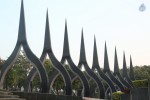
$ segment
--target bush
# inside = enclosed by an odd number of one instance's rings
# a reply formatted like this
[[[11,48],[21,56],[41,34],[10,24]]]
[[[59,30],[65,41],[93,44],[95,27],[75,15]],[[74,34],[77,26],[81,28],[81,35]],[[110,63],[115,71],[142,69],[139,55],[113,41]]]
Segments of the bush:
[[[113,93],[112,94],[113,100],[120,100],[120,95],[125,94],[124,92],[115,92]]]
[[[148,79],[143,79],[145,80],[137,80],[133,81],[133,84],[135,88],[146,87],[148,87]]]

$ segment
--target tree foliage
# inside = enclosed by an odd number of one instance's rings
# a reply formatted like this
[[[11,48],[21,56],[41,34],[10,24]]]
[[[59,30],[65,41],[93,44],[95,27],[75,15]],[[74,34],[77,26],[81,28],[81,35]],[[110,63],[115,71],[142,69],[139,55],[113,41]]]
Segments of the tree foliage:
[[[15,63],[11,66],[11,68],[8,72],[5,79],[5,84],[6,88],[8,86],[12,88],[13,87],[18,87],[16,86],[20,87],[25,85],[24,84],[27,78],[27,75],[30,69],[31,69],[31,65],[30,63],[24,55],[23,52],[24,51],[20,52],[20,54],[17,59]]]
[[[136,66],[134,67],[134,71],[135,79],[137,80],[148,79],[150,76],[150,66],[149,66],[143,65],[145,66]]]
[[[137,80],[133,81],[133,84],[135,88],[146,87],[148,87],[148,79],[143,79],[145,80]]]
[[[145,65],[143,66],[137,66],[133,67],[134,75],[136,80],[140,80],[147,79],[150,77],[150,65]],[[130,69],[128,67],[127,72],[129,74]],[[122,74],[122,70],[124,69],[120,69],[121,74]]]
[[[55,80],[53,86],[53,88],[57,90],[57,91],[61,89],[64,89],[65,87],[64,88],[65,84],[64,86],[64,81],[61,75],[59,75]]]
[[[19,87],[24,86],[25,80],[26,82],[27,76],[28,74],[31,69],[32,68],[33,68],[32,64],[28,61],[24,54],[24,52],[21,52],[16,61],[11,67],[11,68],[8,72],[5,78],[5,84],[4,82],[5,86],[4,84],[5,87],[9,86],[10,87],[14,87],[12,86],[17,87],[17,86]],[[150,76],[150,65],[145,65],[143,66],[136,66],[134,67],[134,71],[135,79],[137,80],[148,79]],[[61,75],[59,75],[56,79],[53,85],[53,88],[57,90],[66,88],[64,86],[64,81]],[[52,60],[46,59],[44,63],[44,65],[49,77],[51,77],[51,76],[54,71],[55,70],[51,61]],[[80,79],[78,78],[71,84],[73,85],[73,89],[80,89],[82,84],[81,83]],[[34,79],[32,83],[33,83],[33,87],[39,87],[40,85],[40,80],[38,74]],[[69,65],[65,64],[64,67],[66,68],[70,75],[72,75],[72,73],[70,69]],[[6,60],[4,60],[0,58],[0,69],[1,67],[5,61]],[[128,69],[128,74],[129,72],[129,67]],[[122,69],[119,71],[122,72]]]

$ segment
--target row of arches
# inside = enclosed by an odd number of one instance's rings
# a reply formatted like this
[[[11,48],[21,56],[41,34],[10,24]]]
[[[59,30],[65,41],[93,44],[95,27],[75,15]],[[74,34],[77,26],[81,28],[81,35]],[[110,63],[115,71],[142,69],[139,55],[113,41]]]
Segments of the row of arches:
[[[72,95],[72,84],[74,80],[79,79],[81,83],[81,90],[82,90],[79,94],[80,96],[91,97],[97,92],[99,98],[104,99],[108,93],[110,93],[118,91],[118,90],[123,91],[127,88],[129,89],[133,87],[133,85],[131,81],[131,77],[133,81],[134,79],[132,60],[130,64],[131,69],[130,78],[127,73],[126,66],[125,55],[124,55],[123,76],[123,77],[120,75],[119,70],[116,48],[115,51],[115,58],[114,73],[111,72],[109,66],[106,43],[105,42],[104,70],[101,70],[99,64],[98,60],[96,43],[96,39],[94,38],[93,62],[92,69],[91,69],[87,63],[86,58],[84,42],[83,31],[82,29],[81,43],[80,54],[80,59],[78,65],[75,65],[70,55],[69,44],[67,28],[67,23],[66,21],[65,28],[64,45],[63,49],[63,53],[61,61],[58,61],[54,54],[51,46],[50,31],[49,27],[48,10],[47,13],[46,23],[45,34],[45,39],[43,51],[41,56],[39,60],[35,55],[34,55],[29,46],[26,37],[25,21],[24,14],[23,0],[22,0],[20,18],[18,37],[18,39],[14,50],[10,56],[7,60],[3,65],[1,69],[0,80],[0,86],[2,89],[4,81],[4,80],[7,73],[11,66],[16,60],[20,51],[21,47],[22,47],[28,60],[32,63],[33,67],[30,71],[25,84],[25,91],[30,93],[31,83],[37,74],[38,76],[39,74],[40,82],[40,92],[45,93],[50,93],[55,80],[59,75],[61,75],[64,81],[64,94],[67,95]],[[54,70],[50,76],[48,76],[48,75],[45,68],[43,64],[45,60],[46,56],[48,56],[51,62],[54,69]],[[66,61],[69,67],[69,72],[64,66],[64,65]],[[82,65],[84,67],[85,71],[81,71],[81,70]]]

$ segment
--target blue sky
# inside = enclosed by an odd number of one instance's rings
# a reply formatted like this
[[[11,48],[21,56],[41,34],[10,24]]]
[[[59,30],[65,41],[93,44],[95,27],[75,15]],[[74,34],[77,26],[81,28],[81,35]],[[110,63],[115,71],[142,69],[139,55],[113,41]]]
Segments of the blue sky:
[[[50,27],[52,46],[55,56],[60,60],[62,55],[63,47],[64,31],[65,23],[65,19],[67,19],[68,28],[68,32],[70,48],[71,55],[75,64],[78,64],[79,58],[80,47],[81,35],[81,30],[83,27],[84,34],[86,53],[88,63],[91,67],[92,63],[94,38],[94,34],[96,37],[98,52],[99,62],[101,67],[103,68],[104,58],[104,46],[105,40],[107,43],[108,55],[110,64],[110,68],[113,69],[114,65],[114,52],[115,46],[117,47],[118,59],[120,68],[122,68],[123,58],[123,51],[125,51],[127,63],[129,67],[129,58],[131,53],[133,65],[150,65],[150,18],[150,1],[146,0],[24,0],[25,17],[26,25],[27,39],[30,47],[33,52],[39,57],[40,57],[43,48],[44,40],[45,27],[46,15],[47,7],[49,14]],[[18,32],[19,20],[20,12],[21,0],[0,0],[0,10],[1,14],[0,19],[0,46],[1,44],[0,53],[0,57],[3,59],[7,59],[12,52],[15,46],[17,40]],[[142,2],[146,5],[146,9],[143,13],[139,11],[139,7]]]

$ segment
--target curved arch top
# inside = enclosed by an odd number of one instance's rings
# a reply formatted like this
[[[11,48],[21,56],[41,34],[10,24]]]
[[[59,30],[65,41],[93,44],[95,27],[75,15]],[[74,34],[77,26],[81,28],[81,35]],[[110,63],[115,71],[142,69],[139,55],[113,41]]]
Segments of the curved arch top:
[[[93,61],[92,70],[95,71],[93,70],[97,69],[97,71],[100,77],[107,83],[111,90],[111,92],[116,92],[115,86],[114,85],[111,79],[108,78],[103,72],[100,68],[98,58],[97,52],[96,39],[94,35],[94,44],[93,57]]]
[[[1,80],[1,84],[2,86],[5,77],[8,71],[11,67],[11,66],[16,59],[20,50],[21,46],[22,46],[26,55],[26,56],[30,62],[34,64],[36,69],[38,70],[39,75],[41,79],[41,90],[42,88],[41,92],[44,93],[46,93],[48,90],[48,77],[44,67],[43,66],[40,60],[34,55],[30,49],[30,48],[27,42],[26,35],[25,22],[24,13],[23,0],[22,1],[21,8],[20,19],[19,28],[18,39],[14,50],[10,56],[7,60],[2,67],[1,72],[0,78]]]
[[[108,74],[109,78],[119,87],[121,91],[124,91],[125,88],[123,84],[118,80],[117,80],[111,72],[109,66],[108,58],[107,49],[106,43],[105,41],[105,46],[104,59],[104,68],[103,72],[106,74]]]
[[[91,70],[87,63],[85,53],[84,39],[83,35],[83,31],[82,29],[81,43],[80,53],[80,57],[79,64],[78,65],[80,69],[83,64],[84,66],[84,67],[86,71],[86,72],[90,78],[92,78],[98,87],[98,88],[100,92],[99,96],[100,96],[101,99],[104,99],[105,97],[105,90],[103,85],[101,81],[97,75]]]
[[[50,34],[49,23],[48,14],[48,10],[47,13],[46,23],[45,34],[45,38],[43,51],[41,56],[40,60],[43,62],[46,56],[47,53],[51,61],[54,66],[54,67],[57,71],[54,72],[57,72],[58,70],[58,74],[60,73],[62,76],[64,80],[65,84],[65,89],[66,95],[72,95],[72,90],[71,79],[68,72],[66,70],[62,65],[56,58],[53,53],[51,45]],[[33,80],[34,75],[36,72],[36,70],[34,69],[32,69],[30,75],[29,73],[28,83],[27,81],[28,85],[29,88],[29,84],[31,80],[32,78]],[[52,82],[53,78],[52,80],[50,77],[49,86],[52,86],[53,80]],[[54,80],[55,78],[56,78],[55,76]],[[56,73],[55,74],[56,76]]]
[[[123,77],[133,88],[133,84],[127,73],[127,68],[126,64],[125,53],[123,55]]]
[[[133,82],[135,79],[133,68],[132,59],[130,55],[130,74],[129,72],[130,78]]]
[[[63,64],[65,60],[67,60],[70,66],[71,71],[74,73],[75,73],[76,76],[74,77],[78,76],[82,83],[84,88],[84,95],[85,97],[89,97],[90,95],[90,88],[87,80],[85,76],[80,69],[76,66],[72,60],[71,56],[70,55],[69,45],[68,36],[67,25],[67,21],[65,24],[65,33],[64,40],[63,55],[61,61]]]
[[[115,51],[114,64],[114,74],[113,72],[114,76],[118,77],[118,78],[122,84],[126,86],[127,88],[131,88],[132,87],[129,83],[124,80],[119,71],[119,65],[118,64],[117,51],[115,46]]]

